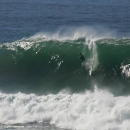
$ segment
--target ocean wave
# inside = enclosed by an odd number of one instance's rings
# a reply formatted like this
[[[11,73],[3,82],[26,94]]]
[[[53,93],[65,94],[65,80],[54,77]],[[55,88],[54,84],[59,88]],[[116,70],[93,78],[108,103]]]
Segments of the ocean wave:
[[[125,69],[125,65],[129,64],[130,60],[129,59],[130,56],[129,51],[129,43],[130,39],[128,38],[116,39],[118,38],[89,38],[89,39],[81,37],[84,35],[79,36],[75,39],[59,40],[57,37],[57,40],[52,39],[48,40],[37,37],[26,39],[22,39],[18,41],[11,43],[5,43],[0,46],[0,53],[1,57],[0,62],[0,89],[6,92],[16,92],[20,91],[25,92],[34,92],[38,93],[59,91],[65,88],[69,88],[75,91],[90,89],[93,84],[100,84],[100,86],[104,86],[112,88],[111,86],[118,86],[123,91],[128,92],[129,80],[128,69]],[[80,58],[80,53],[82,53],[85,59],[83,62]],[[78,86],[82,86],[79,88]]]

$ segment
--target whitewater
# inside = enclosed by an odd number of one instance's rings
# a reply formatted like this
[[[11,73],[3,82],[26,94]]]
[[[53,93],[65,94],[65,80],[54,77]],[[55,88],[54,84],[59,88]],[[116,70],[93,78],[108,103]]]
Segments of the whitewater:
[[[93,92],[89,91],[87,91],[83,93],[76,93],[72,94],[66,91],[63,91],[57,94],[50,94],[46,95],[38,96],[34,94],[22,94],[24,93],[10,94],[0,93],[0,109],[1,113],[0,116],[1,128],[19,128],[23,129],[34,128],[40,129],[39,128],[47,129],[45,124],[44,123],[48,123],[52,125],[59,127],[55,129],[64,128],[64,129],[89,130],[125,130],[130,129],[130,104],[129,99],[130,101],[130,96],[122,96],[116,97],[112,94],[109,92],[105,90],[101,90],[96,87],[95,87]],[[25,124],[29,122],[32,122],[32,124]],[[41,123],[42,122],[43,122],[41,126],[38,123]],[[37,124],[35,124],[35,122],[37,122]]]

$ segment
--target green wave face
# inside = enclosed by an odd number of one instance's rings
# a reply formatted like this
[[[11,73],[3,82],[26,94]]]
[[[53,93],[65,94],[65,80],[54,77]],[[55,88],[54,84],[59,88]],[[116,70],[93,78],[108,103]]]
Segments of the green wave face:
[[[37,93],[44,93],[57,92],[63,89],[69,88],[73,92],[77,92],[82,91],[86,89],[91,89],[95,84],[101,87],[104,86],[110,89],[114,89],[115,91],[119,91],[128,92],[130,83],[129,75],[130,71],[129,69],[130,59],[130,44],[129,46],[130,40],[128,39],[102,39],[94,41],[82,38],[77,40],[58,40],[48,40],[37,41],[39,40],[28,41],[24,39],[20,41],[13,43],[8,43],[0,45],[0,89],[6,92],[16,92],[20,91],[28,93],[32,92]],[[80,52],[84,55],[85,59],[84,61],[80,59]]]

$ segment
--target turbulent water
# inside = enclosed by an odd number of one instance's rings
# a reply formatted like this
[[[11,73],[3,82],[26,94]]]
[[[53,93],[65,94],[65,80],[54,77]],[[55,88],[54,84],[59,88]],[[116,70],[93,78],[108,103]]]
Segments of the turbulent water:
[[[112,1],[112,0],[103,1],[85,0],[76,1],[70,0],[63,1],[57,0],[54,1],[50,0],[33,0],[29,1],[23,0],[1,0],[0,3],[0,130],[126,130],[130,129],[130,35],[130,17],[130,2],[126,0],[121,1],[117,0]],[[82,53],[83,58],[80,57]]]

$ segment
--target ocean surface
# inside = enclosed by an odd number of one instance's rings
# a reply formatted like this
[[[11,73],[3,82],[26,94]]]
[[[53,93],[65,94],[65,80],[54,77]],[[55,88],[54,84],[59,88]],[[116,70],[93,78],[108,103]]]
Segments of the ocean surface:
[[[125,0],[67,0],[65,1],[57,0],[0,0],[0,130],[130,130],[130,0]],[[81,60],[80,52],[85,57]]]

